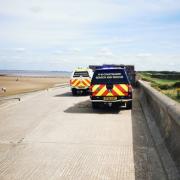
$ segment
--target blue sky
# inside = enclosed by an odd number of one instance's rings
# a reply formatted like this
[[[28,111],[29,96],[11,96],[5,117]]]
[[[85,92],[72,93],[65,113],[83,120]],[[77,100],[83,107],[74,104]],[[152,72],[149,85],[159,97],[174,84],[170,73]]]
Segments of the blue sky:
[[[83,67],[92,64],[112,63],[125,64],[134,64],[137,70],[180,70],[180,1],[178,0],[122,0],[42,0],[0,0],[0,69],[59,70],[71,70],[76,67]]]

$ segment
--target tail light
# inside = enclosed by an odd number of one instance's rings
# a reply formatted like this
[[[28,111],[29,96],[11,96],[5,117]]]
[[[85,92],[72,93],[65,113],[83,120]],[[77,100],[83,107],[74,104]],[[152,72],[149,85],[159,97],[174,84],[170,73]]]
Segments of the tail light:
[[[91,93],[92,91],[92,85],[90,85],[89,90]]]
[[[90,95],[92,95],[92,85],[90,85],[89,90]]]
[[[130,85],[128,85],[128,93],[132,93],[132,86]]]
[[[69,82],[71,86],[72,81],[70,80]]]
[[[128,85],[128,96],[131,97],[132,97],[132,86],[130,85]]]

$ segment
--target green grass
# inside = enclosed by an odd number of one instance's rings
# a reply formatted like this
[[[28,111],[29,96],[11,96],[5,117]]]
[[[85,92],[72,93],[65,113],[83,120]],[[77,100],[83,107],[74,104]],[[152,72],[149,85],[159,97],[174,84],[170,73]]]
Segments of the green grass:
[[[180,95],[178,98],[177,95],[177,89],[171,89],[167,90],[163,90],[162,93],[163,93],[169,97],[180,103]]]
[[[154,81],[159,84],[175,84],[173,83],[178,82],[178,80],[171,80],[165,79],[153,78]]]
[[[142,72],[137,75],[142,79],[142,80],[150,82],[152,87],[153,87],[159,91],[163,93],[176,101],[180,103],[180,96],[178,96],[177,87],[178,87],[180,86],[176,84],[179,83],[180,85],[180,79],[174,79],[172,80],[168,79],[152,78],[150,73],[144,72]]]

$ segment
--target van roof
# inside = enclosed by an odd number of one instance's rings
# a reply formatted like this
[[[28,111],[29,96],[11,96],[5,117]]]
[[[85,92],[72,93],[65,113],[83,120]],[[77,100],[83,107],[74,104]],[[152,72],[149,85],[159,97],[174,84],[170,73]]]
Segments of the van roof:
[[[101,67],[103,68],[99,68],[95,70],[115,70],[120,69],[124,70],[124,68],[118,67]]]
[[[87,71],[91,69],[88,68],[76,68],[75,71]]]

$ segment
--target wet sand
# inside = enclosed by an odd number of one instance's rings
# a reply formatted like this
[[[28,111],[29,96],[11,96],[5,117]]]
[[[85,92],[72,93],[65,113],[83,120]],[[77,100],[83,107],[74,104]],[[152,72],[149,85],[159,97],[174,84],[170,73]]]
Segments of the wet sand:
[[[8,96],[13,95],[30,92],[34,91],[41,90],[53,87],[56,85],[70,82],[68,77],[25,77],[7,76],[0,76],[0,97]],[[5,89],[6,92],[3,91],[2,88],[6,88]]]

